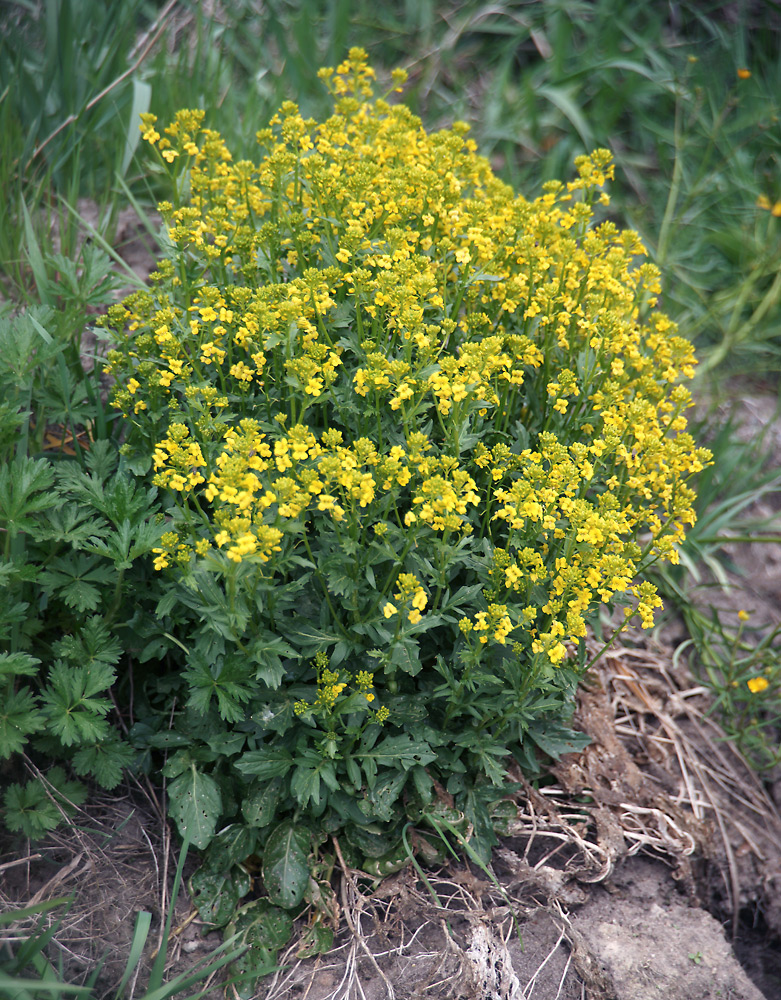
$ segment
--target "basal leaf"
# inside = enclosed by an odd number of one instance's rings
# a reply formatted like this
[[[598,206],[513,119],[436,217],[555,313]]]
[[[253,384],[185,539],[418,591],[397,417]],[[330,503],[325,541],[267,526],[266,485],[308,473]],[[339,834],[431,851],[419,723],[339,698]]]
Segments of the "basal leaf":
[[[268,781],[257,779],[244,794],[242,800],[242,813],[247,824],[251,827],[261,829],[269,825],[275,817],[277,806],[282,796],[284,786],[282,778],[275,778]]]
[[[222,801],[219,787],[213,778],[198,771],[194,763],[168,786],[168,790],[171,812],[182,836],[188,839],[196,848],[205,849],[213,837],[222,807]]]
[[[300,940],[299,947],[295,957],[299,959],[304,959],[329,952],[333,946],[334,932],[332,928],[320,922],[316,922],[306,929]]]
[[[251,877],[239,867],[232,867],[227,872],[216,871],[204,866],[195,872],[190,880],[189,887],[193,904],[197,908],[200,919],[204,922],[220,928],[228,923],[234,915],[240,898],[249,892],[251,885]]]
[[[287,909],[295,908],[303,899],[309,880],[308,856],[310,844],[309,830],[290,821],[285,821],[272,830],[266,842],[263,857],[263,880],[271,901]]]
[[[383,822],[390,822],[394,817],[394,806],[403,788],[407,778],[407,771],[396,771],[388,772],[379,777],[372,788],[368,790],[366,800],[371,808],[372,815]]]
[[[245,861],[255,848],[256,834],[254,830],[241,823],[233,823],[222,829],[212,841],[205,855],[205,863],[211,870],[225,872],[235,865]]]
[[[579,752],[591,742],[590,738],[583,733],[577,732],[555,720],[543,719],[531,722],[527,728],[527,734],[533,740],[535,744],[554,760],[567,753]]]

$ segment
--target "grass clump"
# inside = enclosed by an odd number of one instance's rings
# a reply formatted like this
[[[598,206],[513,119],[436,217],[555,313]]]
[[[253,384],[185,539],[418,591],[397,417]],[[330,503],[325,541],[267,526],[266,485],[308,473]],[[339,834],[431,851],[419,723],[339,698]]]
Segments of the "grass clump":
[[[373,71],[356,48],[337,70],[322,72],[334,100],[332,115],[318,124],[289,101],[257,137],[265,153],[259,163],[237,160],[197,112],[183,111],[164,129],[147,115],[143,134],[170,172],[172,200],[162,205],[171,247],[149,287],[110,309],[105,321],[117,340],[108,362],[118,382],[112,400],[128,419],[123,459],[139,476],[150,474],[164,499],[166,529],[153,552],[169,591],[157,607],[168,647],[185,653],[175,673],[148,680],[144,737],[167,730],[176,698],[168,775],[172,811],[183,833],[207,853],[193,891],[222,924],[248,887],[233,866],[255,851],[264,859],[263,925],[285,923],[267,908],[298,909],[307,901],[327,910],[328,879],[309,877],[334,860],[315,846],[338,830],[353,862],[387,872],[397,862],[404,825],[438,815],[471,830],[470,848],[485,859],[494,840],[490,809],[506,794],[512,761],[534,772],[537,746],[554,755],[578,745],[566,726],[575,685],[586,660],[584,637],[600,605],[623,601],[625,618],[649,627],[661,599],[644,575],[656,561],[672,560],[694,513],[690,480],[709,459],[685,430],[693,350],[655,306],[659,279],[636,234],[598,220],[613,165],[604,149],[578,159],[575,180],[548,182],[541,197],[529,202],[496,178],[461,126],[428,135],[406,107],[374,96]]]

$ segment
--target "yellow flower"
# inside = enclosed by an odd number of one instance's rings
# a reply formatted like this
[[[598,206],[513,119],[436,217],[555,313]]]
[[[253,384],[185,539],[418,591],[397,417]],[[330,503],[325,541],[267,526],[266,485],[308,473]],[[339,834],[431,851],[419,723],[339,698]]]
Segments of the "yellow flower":
[[[392,603],[388,602],[383,606],[383,613],[385,618],[388,619],[397,613],[397,609]]]
[[[751,78],[751,71],[746,68],[737,68],[737,75],[740,80],[745,80]]]
[[[738,619],[742,622],[747,622],[750,618],[750,612],[743,610],[738,610]]]
[[[760,693],[769,687],[769,681],[764,677],[755,677],[757,678],[752,678],[747,681],[747,685],[752,694]]]

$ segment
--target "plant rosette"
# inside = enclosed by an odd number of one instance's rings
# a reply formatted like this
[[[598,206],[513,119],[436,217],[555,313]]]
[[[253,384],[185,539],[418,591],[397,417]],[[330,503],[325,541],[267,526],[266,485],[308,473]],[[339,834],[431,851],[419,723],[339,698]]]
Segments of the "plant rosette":
[[[183,667],[165,681],[168,696],[155,745],[174,748],[166,766],[175,817],[194,845],[221,853],[218,823],[230,821],[250,831],[238,854],[279,850],[280,828],[297,858],[295,885],[269,888],[272,904],[312,905],[328,878],[302,874],[333,857],[323,845],[336,832],[349,862],[394,856],[406,823],[449,808],[482,858],[494,840],[490,810],[508,793],[508,766],[536,769],[537,747],[554,756],[583,744],[567,729],[589,625],[601,606],[623,601],[625,619],[650,627],[660,598],[643,574],[655,561],[672,561],[694,515],[690,480],[710,458],[686,430],[693,348],[655,306],[660,280],[637,235],[598,218],[614,168],[605,149],[577,159],[575,180],[548,182],[534,201],[515,194],[477,153],[463,123],[429,135],[405,105],[374,96],[374,73],[359,49],[339,67],[320,72],[335,101],[326,121],[305,120],[289,101],[258,135],[260,162],[237,161],[198,111],[184,111],[158,133],[154,116],[144,115],[143,135],[169,173],[173,200],[162,204],[170,250],[147,288],[109,310],[104,322],[116,338],[108,369],[117,381],[112,401],[127,417],[125,464],[168,496],[168,528],[155,552],[155,566],[172,584],[159,612],[185,653]],[[207,850],[204,864],[211,873],[242,861],[234,850],[216,862]]]

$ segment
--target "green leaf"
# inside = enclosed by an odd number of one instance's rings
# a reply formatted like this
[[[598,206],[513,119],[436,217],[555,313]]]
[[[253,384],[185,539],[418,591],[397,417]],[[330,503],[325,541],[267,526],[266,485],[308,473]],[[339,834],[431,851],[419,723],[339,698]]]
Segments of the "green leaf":
[[[394,806],[403,788],[407,778],[407,771],[394,771],[383,774],[367,792],[366,802],[371,808],[372,817],[375,817],[383,822],[390,822],[394,817]]]
[[[198,771],[193,762],[189,768],[171,783],[168,788],[171,813],[182,836],[190,841],[196,848],[203,849],[207,847],[213,836],[222,808],[222,801],[219,787],[213,778]]]
[[[322,779],[332,791],[337,791],[340,786],[336,774],[333,762],[322,758],[319,754],[312,751],[304,751],[298,760],[296,768],[291,781],[291,792],[301,807],[306,807],[311,800],[316,807],[320,804],[320,784]]]
[[[74,553],[66,557],[58,557],[51,562],[47,570],[40,574],[39,580],[44,591],[50,594],[57,593],[64,603],[80,612],[93,611],[97,608],[101,597],[101,589],[105,590],[116,582],[116,572],[114,568],[86,554]]]
[[[166,531],[166,525],[153,522],[137,524],[125,519],[117,527],[106,532],[104,537],[94,536],[90,538],[88,543],[83,543],[82,548],[92,553],[113,561],[115,569],[129,569],[134,560],[152,551],[159,543],[161,536]]]
[[[232,867],[228,872],[218,872],[203,866],[195,872],[190,880],[189,887],[193,904],[198,911],[200,919],[205,923],[221,928],[230,921],[236,910],[239,900],[249,892],[251,885],[251,877],[239,867]]]
[[[10,785],[4,794],[4,821],[9,830],[22,832],[24,836],[33,839],[37,839],[58,826],[63,817],[55,802],[48,798],[43,786],[35,782],[30,782],[25,785],[17,784]]]
[[[34,780],[23,785],[15,784],[7,789],[4,798],[4,818],[9,830],[20,830],[26,837],[39,838],[59,824],[65,816],[73,815],[74,808],[86,800],[86,789],[81,783],[68,780],[62,767],[53,767],[48,770],[46,781]]]
[[[257,979],[276,970],[276,955],[278,950],[286,945],[293,931],[293,921],[290,915],[263,898],[241,906],[224,932],[226,939],[237,937],[237,943],[244,944],[248,949],[232,964],[232,969],[242,982],[242,995],[254,996],[257,991],[255,987]],[[250,990],[244,993],[245,986]]]
[[[0,758],[7,758],[23,748],[29,736],[43,728],[45,721],[45,717],[38,707],[38,699],[29,688],[23,687],[5,694],[0,709]]]
[[[308,856],[310,844],[309,830],[290,821],[285,821],[272,830],[266,842],[263,857],[263,880],[271,901],[287,909],[295,908],[303,899],[309,880]]]
[[[300,940],[296,958],[305,959],[329,952],[333,946],[334,936],[334,930],[321,922],[316,922],[306,929]]]
[[[269,781],[255,780],[243,796],[241,806],[244,819],[250,827],[261,829],[269,825],[275,817],[277,806],[282,796],[284,786],[282,778],[275,778]]]
[[[416,764],[426,765],[437,759],[437,755],[426,742],[413,740],[407,733],[396,736],[386,737],[379,745],[368,751],[356,752],[354,756],[360,758],[371,758],[378,764],[401,766],[406,770]]]
[[[256,842],[256,835],[255,831],[240,823],[233,823],[224,828],[211,842],[205,856],[205,864],[210,870],[226,872],[234,865],[245,861],[254,851]]]
[[[399,834],[398,827],[395,831],[387,832],[376,824],[368,827],[350,823],[344,830],[345,836],[350,844],[358,850],[366,858],[380,858],[396,848],[399,843]]]
[[[76,664],[88,667],[99,664],[114,666],[118,663],[123,651],[121,644],[111,632],[101,617],[96,615],[91,617],[77,634],[66,636],[54,645],[54,652]]]
[[[47,511],[46,519],[34,529],[33,534],[38,541],[47,541],[51,540],[66,542],[78,550],[87,539],[105,530],[107,526],[104,519],[93,516],[91,511],[80,504],[72,503],[63,503]]]
[[[5,677],[30,676],[36,676],[38,672],[38,667],[40,660],[23,652],[18,652],[14,653],[0,653],[0,679]]]
[[[242,774],[255,776],[261,780],[268,780],[286,775],[294,763],[292,755],[286,750],[282,748],[269,747],[259,750],[246,752],[234,765]]]
[[[188,658],[188,665],[182,676],[192,691],[186,705],[205,715],[215,699],[219,713],[226,722],[235,723],[244,721],[246,714],[245,706],[257,689],[251,678],[251,665],[245,657],[232,656],[218,657],[210,662],[201,650],[195,650]]]
[[[58,659],[50,670],[48,684],[42,691],[43,709],[48,718],[51,730],[66,745],[77,743],[95,743],[106,738],[109,727],[103,718],[113,706],[107,698],[94,696],[112,685],[116,674],[109,664],[97,662],[81,667],[70,667]]]
[[[407,638],[401,638],[396,640],[391,650],[390,663],[412,676],[417,675],[421,669],[420,654],[419,644],[415,640]]]
[[[73,767],[80,776],[91,775],[104,788],[110,790],[114,788],[121,782],[124,769],[130,766],[135,757],[134,749],[111,733],[108,738],[98,743],[80,748],[73,757]]]
[[[13,538],[19,531],[33,531],[38,524],[33,516],[53,506],[57,502],[50,489],[54,481],[54,475],[48,462],[44,459],[34,459],[24,456],[18,456],[14,462],[0,466],[0,522]]]
[[[589,737],[581,732],[577,732],[557,721],[549,719],[538,719],[528,724],[527,731],[528,735],[538,747],[554,760],[559,759],[563,754],[579,752],[589,745],[591,741]]]
[[[285,635],[287,639],[301,649],[305,655],[312,655],[338,642],[340,638],[338,634],[325,630],[302,618],[297,618],[286,624]]]
[[[248,653],[255,665],[255,679],[261,680],[271,689],[278,689],[285,675],[285,667],[282,661],[282,657],[299,660],[299,653],[280,637],[266,632],[256,638],[249,647]]]

